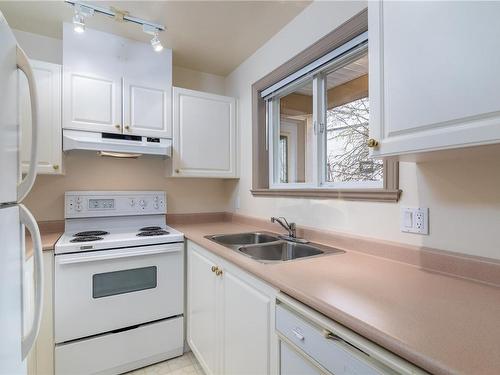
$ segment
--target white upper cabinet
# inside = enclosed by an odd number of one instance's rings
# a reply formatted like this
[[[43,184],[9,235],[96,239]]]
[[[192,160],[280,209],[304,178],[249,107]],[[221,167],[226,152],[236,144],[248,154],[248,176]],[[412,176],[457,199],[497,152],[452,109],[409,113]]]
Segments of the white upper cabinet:
[[[38,164],[37,173],[42,174],[58,174],[62,173],[62,149],[61,144],[62,140],[61,129],[61,66],[59,65],[35,60],[30,60],[35,77],[39,107],[39,131]],[[19,71],[19,118],[21,129],[21,162],[23,172],[27,172],[29,165],[31,141],[31,106],[27,79],[23,72]]]
[[[174,87],[173,92],[173,138],[172,175],[176,177],[202,177],[233,178],[237,177],[237,149],[236,102],[234,98]]]
[[[500,39],[499,2],[413,2],[382,1],[368,3],[369,25],[370,129],[370,136],[380,144],[371,151],[373,156],[392,156],[495,143],[500,142],[500,52],[496,47]]]
[[[65,71],[64,128],[102,132],[117,133],[121,133],[121,84],[119,79],[113,79],[109,77],[101,77],[86,73],[76,73]]]
[[[111,34],[88,29],[82,34],[75,34],[70,24],[65,23],[63,39],[64,86],[63,117],[63,128],[90,131],[128,134],[164,138],[171,138],[171,98],[172,76],[172,50],[165,49],[159,53],[155,52],[149,44],[133,41]]]
[[[124,126],[124,133],[154,137],[171,137],[170,106],[171,97],[169,92],[162,87],[140,82],[133,82],[124,78],[123,83],[123,104]]]

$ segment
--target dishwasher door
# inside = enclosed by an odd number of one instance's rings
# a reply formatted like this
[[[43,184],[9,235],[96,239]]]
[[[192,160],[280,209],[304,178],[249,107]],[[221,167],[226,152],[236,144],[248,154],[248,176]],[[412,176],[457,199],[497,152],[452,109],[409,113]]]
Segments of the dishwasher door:
[[[284,341],[280,341],[280,375],[323,375],[324,373],[319,370],[318,367],[313,366],[312,364],[296,351],[288,344]]]

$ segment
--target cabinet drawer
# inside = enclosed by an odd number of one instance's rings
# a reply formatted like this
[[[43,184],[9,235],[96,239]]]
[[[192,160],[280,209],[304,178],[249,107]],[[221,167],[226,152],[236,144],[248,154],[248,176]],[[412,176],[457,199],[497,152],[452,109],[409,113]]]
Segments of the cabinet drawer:
[[[98,374],[103,375],[119,374],[174,357],[182,355],[184,339],[183,334],[183,317],[178,317],[140,326],[136,328],[116,333],[105,334],[64,344],[55,345],[55,374],[65,375],[63,374],[81,375]]]
[[[374,360],[368,355],[352,346],[341,339],[331,338],[326,338],[323,333],[322,329],[299,316],[293,313],[282,305],[276,307],[276,330],[289,341],[318,363],[325,369],[335,375],[353,375],[395,374],[392,370]]]

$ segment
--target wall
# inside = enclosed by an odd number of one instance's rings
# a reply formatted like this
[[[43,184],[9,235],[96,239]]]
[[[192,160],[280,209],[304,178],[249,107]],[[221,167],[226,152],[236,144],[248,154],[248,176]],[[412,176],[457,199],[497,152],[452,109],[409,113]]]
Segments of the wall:
[[[37,220],[59,220],[64,218],[63,204],[65,191],[74,190],[162,190],[167,192],[168,211],[172,213],[224,211],[229,209],[228,195],[224,180],[208,179],[174,179],[165,177],[166,161],[157,157],[142,157],[136,160],[123,160],[99,157],[95,152],[69,152],[64,155],[64,176],[39,175],[31,192],[25,200],[25,204],[33,213]],[[15,36],[30,58],[62,64],[62,40],[50,38],[15,30]],[[224,77],[177,67],[173,68],[173,81],[176,86],[222,94],[224,93]]]
[[[322,2],[316,1],[308,7],[236,69],[226,79],[226,94],[238,97],[241,153],[241,180],[228,186],[226,190],[232,194],[236,213],[258,217],[283,216],[302,225],[343,232],[469,254],[500,259],[500,180],[500,154],[481,157],[471,160],[467,158],[417,164],[413,163],[400,163],[400,186],[403,191],[400,203],[375,203],[334,200],[260,197],[253,197],[249,191],[251,187],[251,125],[251,85],[268,73],[319,39],[365,7],[365,2]],[[399,214],[401,206],[430,207],[430,236],[401,233],[399,229]]]

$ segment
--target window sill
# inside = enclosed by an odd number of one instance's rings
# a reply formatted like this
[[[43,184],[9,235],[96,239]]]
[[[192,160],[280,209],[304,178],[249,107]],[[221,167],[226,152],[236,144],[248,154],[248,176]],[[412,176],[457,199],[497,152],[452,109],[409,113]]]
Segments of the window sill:
[[[286,197],[307,198],[320,198],[337,199],[357,201],[393,202],[397,202],[401,194],[401,190],[397,189],[393,190],[383,189],[331,189],[310,188],[308,189],[251,189],[252,196]]]

